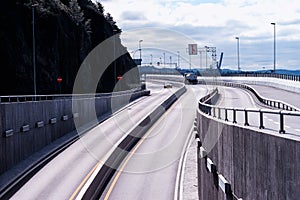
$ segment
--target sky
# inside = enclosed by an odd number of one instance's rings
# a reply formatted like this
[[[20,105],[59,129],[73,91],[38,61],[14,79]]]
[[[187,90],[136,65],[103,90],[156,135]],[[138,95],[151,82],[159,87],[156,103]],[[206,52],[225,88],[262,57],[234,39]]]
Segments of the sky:
[[[205,52],[205,47],[216,47],[216,59],[218,62],[223,51],[223,60],[221,68],[238,69],[238,50],[241,70],[249,70],[274,69],[274,37],[275,39],[275,55],[276,69],[281,69],[300,70],[300,4],[299,0],[198,0],[96,0],[101,2],[104,7],[105,11],[111,14],[119,27],[123,31],[121,37],[123,45],[127,47],[133,58],[139,58],[140,55],[138,50],[140,45],[143,62],[145,64],[152,62],[154,66],[158,67],[157,62],[161,62],[159,67],[174,67],[179,64],[180,68],[205,68],[213,65],[211,52]],[[187,49],[189,44],[197,44],[198,50],[198,54],[189,56]],[[276,23],[275,26],[270,23]]]

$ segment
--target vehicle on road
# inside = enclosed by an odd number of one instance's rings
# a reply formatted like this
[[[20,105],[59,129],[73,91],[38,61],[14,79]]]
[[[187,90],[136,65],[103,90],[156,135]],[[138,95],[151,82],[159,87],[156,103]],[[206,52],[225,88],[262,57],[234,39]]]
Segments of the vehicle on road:
[[[172,88],[172,84],[167,82],[164,83],[164,88]]]
[[[185,83],[188,84],[197,84],[198,83],[197,76],[196,74],[192,73],[187,73],[183,76],[185,76]]]

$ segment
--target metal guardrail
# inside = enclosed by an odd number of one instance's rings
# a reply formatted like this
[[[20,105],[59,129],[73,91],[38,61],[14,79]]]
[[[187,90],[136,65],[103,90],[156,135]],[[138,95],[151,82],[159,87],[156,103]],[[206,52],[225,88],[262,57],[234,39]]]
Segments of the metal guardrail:
[[[124,94],[128,94],[130,92],[137,92],[143,90],[140,88],[135,88],[133,89],[124,91],[108,93],[101,93],[81,94],[63,94],[43,95],[14,95],[0,96],[0,103],[5,103],[22,102],[39,101],[52,100],[63,99],[67,99],[74,98],[74,96],[77,98],[93,98],[102,97],[116,96]]]
[[[300,110],[296,107],[286,103],[278,100],[268,99],[259,95],[259,93],[253,88],[247,85],[243,84],[235,83],[231,82],[215,81],[199,81],[199,84],[207,84],[223,86],[232,87],[237,87],[239,88],[248,90],[254,94],[258,101],[268,106],[284,110],[293,111],[298,111]]]
[[[300,76],[298,75],[290,75],[284,74],[268,73],[231,73],[229,74],[222,74],[222,76],[227,76],[244,77],[263,77],[276,78],[300,82]]]
[[[234,108],[222,107],[211,105],[206,103],[206,97],[200,99],[198,106],[201,112],[218,119],[223,120],[227,122],[231,122],[228,117],[228,113],[230,112],[232,113],[232,117],[231,121],[232,123],[236,124],[237,122],[237,113],[241,111],[244,115],[244,126],[249,126],[249,113],[258,113],[259,119],[259,129],[263,129],[265,128],[264,123],[264,114],[270,114],[279,115],[279,133],[285,133],[284,124],[284,117],[287,116],[300,116],[300,112],[296,111],[274,110],[268,109],[242,108]],[[210,96],[215,95],[219,92],[216,88],[217,91],[211,94]],[[222,110],[224,114],[222,117],[222,112],[221,113]]]

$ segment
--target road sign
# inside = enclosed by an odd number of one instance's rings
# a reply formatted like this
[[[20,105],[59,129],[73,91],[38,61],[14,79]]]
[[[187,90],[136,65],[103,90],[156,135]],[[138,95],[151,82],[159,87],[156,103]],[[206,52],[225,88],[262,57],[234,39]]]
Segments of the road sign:
[[[57,82],[60,83],[62,82],[62,77],[60,75],[57,79]]]
[[[189,54],[190,55],[197,55],[197,44],[188,44]]]

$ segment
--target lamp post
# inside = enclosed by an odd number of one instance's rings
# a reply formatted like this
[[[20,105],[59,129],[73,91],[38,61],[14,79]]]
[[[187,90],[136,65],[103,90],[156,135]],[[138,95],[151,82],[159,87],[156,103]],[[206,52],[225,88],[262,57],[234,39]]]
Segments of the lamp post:
[[[276,61],[276,30],[275,26],[276,28],[276,23],[272,23],[270,24],[274,26],[274,60],[273,73],[275,73]]]
[[[164,59],[164,68],[165,66],[165,52],[163,53]]]
[[[238,71],[240,71],[240,64],[239,51],[239,37],[235,37],[235,38],[237,41],[237,57],[238,67]]]
[[[178,67],[180,67],[180,53],[181,52],[177,51],[178,55]]]
[[[206,59],[206,70],[207,68],[207,58],[208,46],[205,46]]]
[[[38,95],[37,94],[36,87],[36,61],[35,44],[35,7],[36,7],[39,5],[34,3],[34,0],[32,0],[32,6],[31,4],[32,10],[32,52],[33,56],[32,54],[33,70],[33,76],[34,92],[34,96]]]
[[[114,78],[114,84],[116,85],[117,80],[116,79],[116,60],[115,56],[116,58],[115,53],[115,44],[116,36],[114,36],[114,68],[113,74]],[[115,29],[113,29],[113,34],[116,35],[114,34],[118,31]]]
[[[172,68],[172,56],[170,56],[170,68]]]
[[[140,62],[142,62],[142,55],[141,42],[143,42],[143,40],[139,40],[139,44],[140,58]]]
[[[152,65],[153,61],[152,63],[153,59],[153,55],[151,53],[150,55],[151,59],[150,60],[150,65]]]

